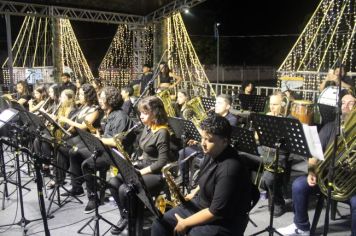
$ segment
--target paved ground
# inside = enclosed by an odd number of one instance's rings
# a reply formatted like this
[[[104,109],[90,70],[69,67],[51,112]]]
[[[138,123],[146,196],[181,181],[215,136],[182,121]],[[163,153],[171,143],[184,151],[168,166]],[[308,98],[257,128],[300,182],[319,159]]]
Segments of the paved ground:
[[[93,214],[87,215],[83,213],[87,201],[85,196],[80,198],[85,204],[78,204],[73,201],[68,203],[60,209],[55,205],[50,210],[57,210],[54,214],[54,218],[48,220],[48,223],[51,235],[56,236],[65,236],[78,235],[77,231],[93,216]],[[19,200],[16,189],[13,184],[8,184],[10,192],[14,193],[4,201],[5,209],[0,211],[0,225],[15,223],[19,222],[21,218],[21,212]],[[245,235],[249,235],[264,229],[268,226],[269,220],[269,214],[267,208],[267,200],[261,200],[253,210],[250,215],[251,220],[257,224],[256,228],[250,223],[246,230]],[[33,180],[27,186],[31,191],[23,190],[24,210],[24,215],[27,220],[32,220],[40,217],[36,186]],[[335,221],[331,221],[329,235],[336,235],[345,236],[350,235],[350,219],[340,219]],[[112,202],[106,202],[104,206],[100,206],[100,214],[111,222],[116,223],[119,218],[119,212]],[[43,231],[43,225],[42,221],[35,221],[26,225],[27,235],[45,235]],[[274,225],[276,228],[288,225],[292,222],[293,214],[290,210],[281,217],[275,218]],[[0,227],[0,235],[9,235],[13,236],[22,235],[22,228],[18,225],[13,225],[12,227]],[[343,214],[349,214],[350,211],[348,206],[343,204],[338,204],[338,210]],[[318,236],[322,233],[324,222],[324,210],[318,225]],[[109,229],[109,225],[100,220],[100,229],[101,235]],[[82,232],[86,235],[92,235],[92,230],[88,227]],[[23,173],[22,182],[25,183],[31,179]],[[315,210],[309,209],[309,215],[312,219]],[[45,198],[46,208],[49,204],[48,198]],[[6,169],[11,171],[11,161]],[[4,184],[0,184],[0,191],[3,191]],[[316,199],[311,199],[312,206]],[[3,197],[1,192],[0,199],[2,201]],[[15,181],[15,175],[11,179]],[[267,232],[261,235],[268,235]],[[48,182],[48,177],[44,179]],[[46,193],[49,195],[50,191]]]

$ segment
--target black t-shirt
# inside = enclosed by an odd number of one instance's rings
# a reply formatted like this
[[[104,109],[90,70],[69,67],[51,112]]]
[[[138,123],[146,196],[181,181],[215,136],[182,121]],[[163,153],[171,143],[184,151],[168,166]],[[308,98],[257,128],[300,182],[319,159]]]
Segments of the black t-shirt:
[[[70,89],[76,93],[76,89],[77,89],[75,85],[73,83],[69,82],[65,83],[62,83],[60,87],[60,92],[61,92],[66,89]]]
[[[130,115],[132,113],[133,109],[133,105],[130,99],[126,101],[125,100],[121,108],[121,110],[127,114],[128,115]]]
[[[229,112],[225,117],[229,122],[231,126],[237,127],[236,126],[238,125],[238,121],[237,117]]]
[[[208,208],[213,215],[219,217],[217,222],[232,227],[241,220],[243,220],[247,217],[247,213],[250,209],[251,203],[251,180],[248,171],[239,159],[237,152],[229,145],[219,156],[214,159],[206,156],[201,168],[201,173],[199,179],[200,192],[199,193],[196,201],[201,209]]]
[[[148,72],[150,73],[144,74],[142,76],[140,82],[140,94],[142,94],[149,81],[151,80],[153,75],[152,72]],[[152,83],[149,89],[149,95],[153,95],[154,94],[153,83]]]
[[[319,137],[321,142],[321,147],[322,145],[323,152],[325,152],[327,147],[329,146],[334,139],[336,130],[336,122],[334,121],[328,123],[323,126],[319,133]]]

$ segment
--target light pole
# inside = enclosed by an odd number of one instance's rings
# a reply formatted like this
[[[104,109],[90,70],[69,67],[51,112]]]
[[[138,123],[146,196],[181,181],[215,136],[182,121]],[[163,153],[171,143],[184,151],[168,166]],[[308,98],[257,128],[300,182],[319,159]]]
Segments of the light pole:
[[[220,23],[215,23],[214,26],[214,35],[216,39],[217,46],[217,50],[216,55],[217,53],[216,59],[217,67],[216,65],[217,74],[216,81],[218,85],[219,83],[219,75],[220,59],[220,52],[219,47],[220,47],[219,43],[220,45],[219,29]]]

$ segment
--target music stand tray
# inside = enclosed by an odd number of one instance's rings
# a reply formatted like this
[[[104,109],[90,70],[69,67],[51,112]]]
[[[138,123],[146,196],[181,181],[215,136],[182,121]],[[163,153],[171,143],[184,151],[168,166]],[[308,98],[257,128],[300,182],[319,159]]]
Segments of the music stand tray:
[[[211,108],[215,107],[215,99],[211,97],[202,97],[201,100],[202,100],[202,104],[205,110],[205,111],[209,111]]]
[[[264,110],[267,98],[266,96],[258,95],[253,95],[239,94],[240,105],[243,110],[249,110],[255,112],[263,112]]]
[[[173,130],[175,134],[176,138],[181,138],[183,134],[187,140],[193,139],[194,140],[199,141],[202,139],[198,130],[195,126],[192,121],[174,117],[168,117],[168,123],[169,125]]]

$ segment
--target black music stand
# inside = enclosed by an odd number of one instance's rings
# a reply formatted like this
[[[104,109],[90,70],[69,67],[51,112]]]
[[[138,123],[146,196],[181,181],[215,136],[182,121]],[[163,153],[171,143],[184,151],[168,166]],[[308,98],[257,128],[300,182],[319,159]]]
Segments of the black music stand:
[[[186,120],[181,118],[169,117],[168,119],[168,123],[171,128],[172,128],[174,133],[176,137],[182,140],[183,146],[182,144],[184,161],[189,163],[188,164],[189,168],[188,174],[184,167],[183,170],[182,177],[183,185],[183,189],[187,189],[188,193],[189,193],[191,189],[190,188],[192,181],[192,175],[189,174],[189,172],[193,172],[192,159],[193,158],[186,159],[186,157],[185,150],[187,141],[192,139],[193,140],[200,141],[201,139],[200,135],[197,129],[193,123],[189,120]],[[187,179],[189,179],[189,183],[185,183]]]
[[[213,108],[215,107],[215,98],[211,97],[202,97],[201,100],[202,100],[202,104],[205,110],[206,111],[208,112],[209,111]]]
[[[324,124],[335,121],[336,117],[336,107],[324,104],[322,104],[318,103],[317,106],[319,107],[319,111],[322,119],[322,124]]]
[[[258,150],[254,135],[254,131],[252,131],[248,129],[237,127],[232,127],[231,141],[234,147],[235,148],[239,151],[247,153],[254,155],[259,156]]]
[[[71,196],[69,193],[63,200],[61,198],[60,188],[61,186],[64,190],[64,191],[68,193],[70,192],[63,184],[58,182],[58,171],[56,171],[55,176],[55,184],[54,188],[49,197],[49,204],[47,210],[47,215],[49,218],[53,217],[53,213],[66,204],[70,202],[68,199],[72,197],[80,204],[84,203],[77,197],[75,196]],[[55,131],[59,130],[69,137],[71,136],[71,133],[66,130],[57,122],[50,116],[46,112],[39,110],[39,111],[43,118],[51,124],[53,128],[52,133],[53,134],[48,134],[51,138],[51,140],[48,140],[44,139],[44,141],[48,141],[48,142],[53,144],[53,154],[54,158],[57,158],[58,158],[58,150],[59,146],[64,145],[68,145],[58,140],[54,137]],[[58,161],[58,159],[57,159],[55,164],[51,163],[52,165],[58,169],[64,170],[65,172],[69,172],[68,171],[57,165]],[[51,212],[50,212],[53,203],[57,205],[59,207]],[[39,146],[42,147],[41,142],[42,142],[41,138],[39,138]],[[33,118],[38,119],[37,115],[36,118],[35,117]]]
[[[47,218],[45,210],[45,206],[42,189],[43,185],[42,180],[42,176],[40,170],[42,164],[42,160],[37,156],[32,154],[31,151],[26,148],[20,146],[19,139],[20,141],[20,136],[19,131],[22,131],[23,135],[26,133],[34,136],[37,134],[35,132],[31,132],[31,129],[27,129],[22,127],[17,127],[13,126],[15,127],[14,132],[15,139],[15,143],[7,141],[8,140],[1,139],[0,142],[8,145],[15,148],[15,154],[16,168],[18,168],[17,173],[17,178],[18,182],[17,183],[19,194],[20,203],[21,217],[20,221],[12,224],[2,225],[0,227],[4,227],[14,225],[18,225],[22,227],[23,231],[23,235],[27,234],[26,226],[32,222],[37,221],[42,219],[44,224],[45,235],[48,236],[50,235],[47,222]],[[20,172],[19,153],[21,152],[26,152],[27,155],[33,157],[35,166],[36,176],[37,189],[39,201],[39,205],[41,213],[42,218],[31,220],[27,220],[25,217],[22,189],[21,176]],[[17,114],[25,113],[21,117],[25,119],[24,123],[28,123],[29,127],[33,127],[32,128],[40,126],[32,120],[27,111],[20,109]],[[15,117],[13,115],[11,119]]]
[[[134,207],[139,202],[135,200],[136,196],[150,211],[156,218],[160,219],[162,216],[161,212],[156,208],[151,196],[147,189],[142,177],[138,170],[136,170],[132,164],[128,162],[120,152],[115,149],[110,149],[113,156],[113,162],[116,168],[118,168],[123,179],[125,183],[129,189],[129,195],[128,193],[129,201],[129,212],[128,235],[131,236],[140,235],[139,233],[137,234],[136,230],[141,230],[142,221],[141,217],[135,217],[134,212],[140,212],[140,207]]]
[[[259,95],[255,95],[239,94],[240,105],[243,111],[244,110],[248,110],[254,112],[263,112],[264,110],[267,98],[266,96]]]
[[[94,220],[95,224],[93,231],[94,236],[98,236],[100,235],[99,226],[99,220],[102,220],[113,227],[117,228],[117,226],[112,223],[99,214],[98,208],[99,202],[97,194],[96,183],[97,179],[101,181],[103,183],[107,185],[109,185],[106,181],[96,176],[96,170],[97,172],[96,164],[96,160],[100,155],[100,158],[108,158],[112,160],[111,154],[100,140],[90,133],[77,128],[75,128],[75,129],[78,134],[80,138],[88,149],[90,151],[94,154],[89,158],[93,158],[94,163],[94,167],[93,170],[95,174],[94,182],[95,180],[93,192],[95,193],[94,198],[95,196],[95,215],[78,230],[77,233],[81,233],[83,229],[90,225],[90,223]]]
[[[251,114],[251,118],[253,123],[253,126],[258,134],[260,143],[261,145],[277,149],[276,150],[276,159],[274,165],[274,175],[277,175],[279,157],[279,153],[280,149],[285,151],[307,157],[311,156],[307,142],[304,134],[302,125],[299,120],[291,118],[285,118],[265,115],[257,114]],[[274,232],[282,236],[273,226],[274,200],[274,193],[271,200],[270,222],[268,227],[263,230],[251,235],[258,235],[267,232],[272,236]],[[273,186],[273,192],[275,192],[276,188],[276,181],[274,181]]]

